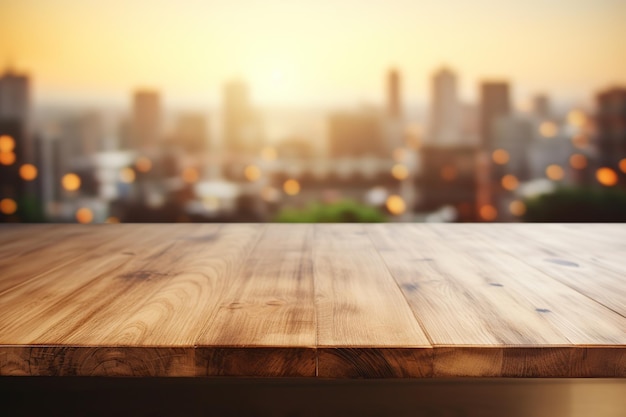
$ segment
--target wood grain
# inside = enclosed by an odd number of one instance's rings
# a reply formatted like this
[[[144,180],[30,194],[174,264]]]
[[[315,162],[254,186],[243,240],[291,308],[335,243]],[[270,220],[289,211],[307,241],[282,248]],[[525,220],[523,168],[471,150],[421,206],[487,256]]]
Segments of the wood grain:
[[[500,277],[501,289],[509,289],[513,293],[518,304],[528,303],[533,314],[530,323],[534,329],[540,321],[547,322],[572,344],[583,345],[626,344],[626,320],[593,300],[565,285],[542,271],[503,251],[499,242],[482,239],[480,235],[469,230],[466,235],[473,236],[473,240],[457,239],[449,244],[450,249],[462,251],[473,258],[481,266],[483,276],[492,277]],[[443,228],[439,226],[432,226],[433,230],[445,239],[451,239],[453,235],[450,228]],[[462,224],[455,228],[454,236],[463,235]],[[551,344],[557,344],[558,340],[547,340]]]
[[[320,357],[332,360],[332,366],[319,366],[318,375],[324,377],[348,374],[357,374],[361,377],[380,376],[379,369],[394,369],[394,364],[405,362],[401,359],[395,360],[394,354],[405,356],[404,350],[387,349],[376,352],[376,348],[394,347],[430,350],[430,342],[420,327],[397,284],[389,272],[362,225],[316,225],[313,252],[313,264],[315,279],[315,300],[317,315],[318,346],[321,350]],[[431,365],[429,360],[413,362],[408,374],[425,376],[431,373]],[[383,375],[400,373],[404,370],[383,371]],[[416,356],[429,358],[429,353],[417,352]]]
[[[26,347],[22,346],[6,347],[0,350],[0,375],[21,376],[119,376],[147,377],[174,376],[195,376],[195,359],[193,349],[163,347],[159,348],[151,347],[130,347],[112,346],[94,347],[59,345],[55,346],[36,346]]]
[[[579,225],[528,225],[531,227],[499,227],[498,230],[488,231],[491,239],[501,239],[506,236],[507,245],[502,248],[526,263],[599,303],[626,317],[626,286],[623,281],[626,274],[626,264],[623,260],[623,256],[626,252],[626,234],[621,227],[608,227],[604,225],[593,225],[598,228],[598,233],[588,233],[589,228]],[[494,236],[493,232],[501,232]]]
[[[171,376],[369,378],[480,377],[626,377],[626,227],[622,225],[508,225],[461,224],[453,225],[386,224],[374,225],[145,224],[141,225],[0,225],[0,375]]]
[[[400,225],[380,225],[367,229],[388,267],[398,281],[416,316],[420,320],[434,345],[469,345],[568,344],[566,337],[539,316],[534,305],[523,298],[508,285],[509,276],[452,245],[457,236],[453,232],[447,237],[440,236],[427,226],[415,229]]]
[[[313,233],[313,225],[273,225],[266,229],[256,244],[241,261],[238,268],[225,275],[213,293],[212,304],[215,308],[211,311],[197,340],[204,363],[203,368],[207,375],[220,375],[225,372],[235,375],[260,376],[315,376],[315,307],[313,301],[313,280],[311,260],[311,248]],[[235,347],[228,354],[228,372],[224,370],[224,347]],[[293,366],[296,358],[302,362],[299,366]],[[210,347],[216,347],[219,351],[213,353]],[[265,359],[260,360],[259,354],[265,355]],[[253,349],[248,352],[240,347]]]
[[[138,228],[134,237],[125,242],[105,240],[109,237],[95,234],[89,236],[100,244],[97,253],[73,251],[74,256],[71,262],[44,272],[34,280],[30,280],[4,295],[3,304],[6,312],[0,319],[0,332],[4,342],[12,344],[59,344],[98,345],[100,330],[99,321],[94,319],[95,314],[124,298],[129,292],[136,295],[127,305],[134,305],[158,279],[167,276],[169,262],[178,256],[173,253],[165,254],[178,236],[188,235],[194,229],[187,227]],[[109,317],[115,321],[119,320],[128,312],[122,308],[110,311]],[[83,239],[77,238],[74,244],[78,246]]]

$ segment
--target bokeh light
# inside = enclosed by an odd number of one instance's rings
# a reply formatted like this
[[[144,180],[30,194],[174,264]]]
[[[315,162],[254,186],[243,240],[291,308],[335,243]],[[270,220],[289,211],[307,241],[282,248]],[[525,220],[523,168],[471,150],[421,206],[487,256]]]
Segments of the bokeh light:
[[[619,161],[619,169],[624,173],[626,173],[626,158],[624,158]]]
[[[20,167],[19,172],[20,176],[23,180],[27,181],[31,181],[35,179],[36,179],[38,173],[37,169],[34,165],[30,164],[24,164]]]
[[[555,123],[551,122],[542,122],[539,127],[539,131],[542,136],[546,138],[551,138],[555,137],[558,133],[558,127]]]
[[[494,163],[501,165],[508,163],[510,156],[508,152],[506,150],[502,149],[496,149],[492,154],[492,159]]]
[[[581,127],[585,125],[586,121],[586,116],[582,111],[578,110],[573,110],[568,113],[567,119],[569,124],[576,127]]]
[[[486,221],[492,221],[496,219],[498,214],[497,209],[493,206],[489,204],[488,204],[481,206],[479,212],[481,218]]]
[[[297,180],[293,179],[288,179],[290,180],[285,181],[283,185],[283,189],[286,194],[292,196],[299,194],[300,190],[301,189],[300,184]]]
[[[519,217],[524,215],[526,211],[526,207],[525,203],[519,200],[513,200],[509,205],[509,210],[512,215]]]
[[[198,170],[194,167],[188,167],[183,170],[182,175],[183,180],[187,183],[191,184],[197,182],[199,178],[199,174]]]
[[[15,147],[15,141],[12,136],[6,135],[1,135],[0,138],[0,153],[4,153],[13,151]]]
[[[575,147],[579,149],[583,149],[589,146],[589,138],[587,135],[583,134],[579,134],[572,137],[572,142]]]
[[[16,160],[16,156],[14,152],[10,151],[6,152],[1,152],[0,155],[0,164],[8,166],[13,164]]]
[[[406,166],[402,164],[395,164],[392,168],[391,172],[393,177],[397,180],[404,180],[409,177],[409,172]]]
[[[9,198],[5,198],[1,200],[0,201],[0,212],[1,212],[6,215],[10,215],[14,214],[17,210],[17,204],[14,199]]]
[[[261,171],[257,166],[253,165],[248,165],[244,170],[244,175],[247,180],[251,182],[257,181],[261,176]]]
[[[142,156],[136,159],[135,166],[138,172],[146,173],[149,172],[152,168],[152,163],[150,159],[144,156]]]
[[[588,163],[587,159],[584,155],[580,154],[574,154],[570,156],[569,161],[570,165],[572,168],[580,170],[586,168]]]
[[[75,191],[79,189],[81,185],[81,180],[79,176],[77,174],[73,173],[68,173],[63,176],[61,181],[62,183],[63,188],[68,191]]]
[[[616,172],[612,169],[607,167],[600,167],[596,172],[596,178],[601,185],[608,186],[612,186],[616,185],[618,181],[618,177]]]
[[[562,180],[564,177],[564,172],[563,168],[559,165],[556,164],[552,164],[547,167],[545,171],[546,175],[550,180],[557,181]]]
[[[76,219],[79,223],[84,224],[91,223],[93,220],[93,212],[88,208],[80,208],[76,213]]]
[[[501,184],[503,188],[509,191],[512,191],[518,188],[519,184],[519,181],[516,176],[511,174],[506,174],[508,175],[503,176],[501,180]]]
[[[399,215],[403,214],[406,210],[406,204],[403,198],[397,195],[390,195],[386,201],[386,207],[389,212],[393,215]]]
[[[134,182],[136,177],[135,172],[132,168],[128,167],[127,167],[120,169],[119,177],[121,182],[129,184],[130,183]]]

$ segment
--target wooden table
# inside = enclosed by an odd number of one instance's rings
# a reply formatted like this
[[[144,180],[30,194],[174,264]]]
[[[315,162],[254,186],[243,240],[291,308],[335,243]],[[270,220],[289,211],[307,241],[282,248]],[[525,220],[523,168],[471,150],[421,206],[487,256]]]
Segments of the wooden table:
[[[355,378],[508,377],[626,377],[626,225],[426,224],[328,225],[195,224],[123,225],[4,225],[0,227],[0,375],[101,376],[202,376]]]

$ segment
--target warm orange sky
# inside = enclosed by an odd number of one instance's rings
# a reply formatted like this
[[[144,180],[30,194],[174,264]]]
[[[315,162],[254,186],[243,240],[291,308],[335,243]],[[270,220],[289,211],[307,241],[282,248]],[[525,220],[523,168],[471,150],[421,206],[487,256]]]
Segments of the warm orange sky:
[[[626,0],[528,0],[516,2],[497,0],[442,0],[427,2],[412,0],[212,0],[108,0],[0,0],[0,62],[10,60],[34,76],[36,99],[42,101],[100,98],[125,102],[131,89],[141,85],[160,88],[166,97],[178,100],[217,101],[223,81],[237,76],[250,81],[256,101],[262,103],[299,103],[333,101],[382,100],[382,77],[390,64],[400,67],[405,81],[405,96],[410,99],[427,99],[429,78],[436,67],[447,63],[459,73],[463,96],[472,98],[479,79],[492,77],[512,79],[518,96],[544,90],[555,96],[583,98],[610,84],[626,84]]]

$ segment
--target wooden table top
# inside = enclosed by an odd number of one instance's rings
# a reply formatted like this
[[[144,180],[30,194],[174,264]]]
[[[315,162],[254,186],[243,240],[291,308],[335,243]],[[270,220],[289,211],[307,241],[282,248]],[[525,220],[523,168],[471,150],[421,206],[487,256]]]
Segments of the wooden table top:
[[[117,225],[0,225],[0,375],[211,376],[363,378],[389,377],[626,377],[626,225],[484,224],[338,224],[334,225],[290,224],[125,224]]]

